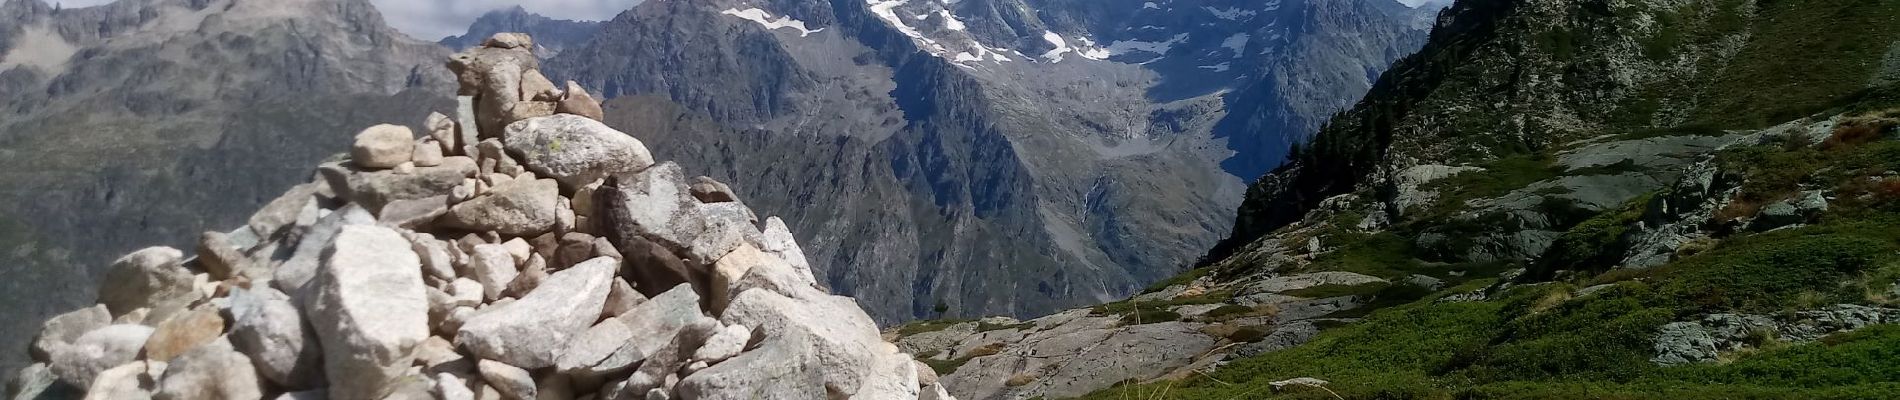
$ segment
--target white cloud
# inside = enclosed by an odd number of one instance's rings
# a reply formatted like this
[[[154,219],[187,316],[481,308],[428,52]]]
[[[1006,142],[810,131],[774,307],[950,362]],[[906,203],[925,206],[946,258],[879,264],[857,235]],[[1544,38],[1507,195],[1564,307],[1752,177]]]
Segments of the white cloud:
[[[382,13],[392,26],[416,38],[433,41],[444,37],[465,33],[468,25],[487,12],[519,5],[531,12],[558,19],[585,20],[607,20],[638,4],[643,0],[370,0]],[[50,4],[61,4],[66,7],[82,7],[110,3],[115,0],[42,0]]]

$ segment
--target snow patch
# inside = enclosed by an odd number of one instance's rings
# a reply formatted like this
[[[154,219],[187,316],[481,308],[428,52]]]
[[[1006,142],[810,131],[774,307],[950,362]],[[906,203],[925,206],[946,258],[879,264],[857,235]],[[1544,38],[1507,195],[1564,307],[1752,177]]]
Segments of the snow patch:
[[[1135,40],[1117,41],[1110,44],[1106,50],[1113,55],[1117,55],[1128,54],[1136,51],[1157,54],[1166,54],[1175,45],[1179,43],[1184,42],[1189,38],[1189,34],[1183,33],[1175,35],[1173,38],[1163,42],[1151,42]]]
[[[1256,15],[1257,12],[1252,10],[1244,10],[1237,7],[1231,7],[1224,10],[1211,7],[1204,6],[1203,9],[1218,18],[1229,20],[1237,20],[1243,17],[1250,17]],[[1275,1],[1270,4],[1269,10],[1277,9],[1279,2]]]
[[[803,21],[797,20],[787,16],[774,20],[770,14],[758,8],[752,8],[744,10],[733,8],[721,12],[725,15],[730,15],[755,22],[762,25],[769,30],[784,28],[790,28],[799,31],[801,37],[807,36],[813,33],[821,32],[823,28],[816,30],[808,29]]]
[[[961,21],[951,12],[947,9],[942,9],[937,12],[944,20],[944,27],[949,30],[962,31],[966,29],[966,25]]]
[[[1144,9],[1160,9],[1159,5],[1153,2],[1146,2],[1142,5]]]
[[[1250,39],[1250,35],[1246,33],[1238,33],[1223,40],[1221,46],[1232,50],[1236,57],[1240,56],[1244,50]]]

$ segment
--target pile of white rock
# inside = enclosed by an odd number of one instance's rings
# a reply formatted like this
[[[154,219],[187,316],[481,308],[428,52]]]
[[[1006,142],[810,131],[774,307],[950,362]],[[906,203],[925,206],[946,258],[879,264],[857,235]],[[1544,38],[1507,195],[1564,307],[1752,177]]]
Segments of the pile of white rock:
[[[204,233],[193,256],[169,247],[146,248],[117,260],[103,280],[96,306],[53,317],[31,347],[35,364],[18,372],[8,398],[191,399],[948,399],[930,369],[881,339],[877,327],[853,300],[819,289],[803,254],[782,221],[768,217],[763,226],[725,185],[704,177],[688,180],[676,164],[655,162],[640,140],[601,124],[602,106],[571,81],[561,90],[539,73],[527,35],[504,33],[450,61],[461,82],[458,116],[431,115],[420,140],[406,127],[383,124],[360,133],[348,160],[321,165],[316,178],[271,202],[233,233]]]

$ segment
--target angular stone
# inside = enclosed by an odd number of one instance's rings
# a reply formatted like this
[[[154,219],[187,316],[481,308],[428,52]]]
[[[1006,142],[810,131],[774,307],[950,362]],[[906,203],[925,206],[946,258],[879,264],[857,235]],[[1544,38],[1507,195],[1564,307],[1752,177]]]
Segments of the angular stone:
[[[882,340],[876,325],[851,298],[819,294],[796,299],[766,290],[748,290],[740,293],[721,316],[721,322],[730,325],[744,325],[762,333],[766,337],[776,337],[796,331],[810,332],[814,338],[815,353],[826,374],[827,383],[834,389],[849,391],[861,386],[869,373],[874,357],[884,353],[881,348],[889,345]]]
[[[79,393],[74,393],[78,388],[62,385],[55,385],[59,380],[45,363],[35,363],[21,368],[7,382],[5,398],[16,400],[45,399],[65,399],[81,397]]]
[[[156,361],[169,362],[174,358],[221,337],[225,327],[225,322],[216,307],[200,307],[176,315],[158,324],[144,346],[147,359]]]
[[[151,308],[162,317],[179,310],[199,297],[194,290],[194,275],[182,266],[183,252],[169,247],[151,247],[126,255],[113,263],[100,284],[98,303],[106,305],[114,315],[121,315],[137,308]]]
[[[683,325],[678,332],[668,343],[649,355],[628,380],[623,392],[638,393],[646,392],[653,388],[668,387],[668,377],[690,362],[690,355],[720,329],[719,322],[707,317],[699,317]]]
[[[231,332],[229,338],[235,348],[250,358],[261,376],[282,387],[295,390],[314,388],[322,385],[322,355],[315,332],[303,322],[301,311],[290,302],[290,298],[281,292],[268,288],[240,289],[232,290],[230,297]]]
[[[320,268],[323,254],[330,246],[335,237],[345,226],[374,224],[374,217],[362,207],[352,204],[343,207],[320,219],[301,235],[290,258],[277,267],[273,274],[271,285],[296,298],[303,298],[303,290],[317,274]]]
[[[523,155],[523,164],[528,170],[555,179],[572,189],[612,175],[628,173],[652,166],[654,162],[650,152],[639,140],[609,127],[599,121],[571,114],[560,114],[552,116],[528,119],[513,123],[507,127],[503,137],[506,148],[511,154]]]
[[[412,156],[412,161],[416,167],[433,167],[441,165],[444,159],[443,149],[441,145],[433,141],[416,142]]]
[[[448,212],[449,208],[448,195],[444,194],[425,198],[393,201],[384,206],[379,217],[379,225],[398,228],[415,229],[425,225]]]
[[[629,347],[634,334],[627,324],[616,318],[609,318],[598,323],[572,340],[556,361],[557,370],[566,373],[585,373],[597,366],[624,347]],[[639,358],[645,358],[642,353]]]
[[[557,113],[578,115],[599,121],[604,119],[604,110],[600,102],[583,89],[579,84],[573,81],[566,81],[565,97],[557,105]]]
[[[553,365],[570,340],[591,326],[598,317],[610,288],[616,267],[612,260],[603,258],[585,262],[570,269],[553,274],[536,289],[519,300],[476,315],[460,328],[457,341],[481,358],[495,360],[523,368],[540,368]]]
[[[700,309],[700,298],[691,286],[682,284],[671,289],[634,308],[619,318],[634,331],[633,342],[644,354],[655,354],[675,336],[682,327],[691,322],[706,316]]]
[[[440,148],[439,155],[451,155],[459,148],[456,135],[456,123],[452,118],[439,112],[433,112],[425,118],[424,128],[428,130],[429,135]]]
[[[67,384],[77,387],[90,387],[93,379],[102,371],[131,362],[136,359],[154,329],[138,325],[110,325],[87,333],[74,340],[70,345],[58,348],[53,355],[49,366],[54,375]]]
[[[275,237],[282,232],[284,228],[296,222],[308,206],[314,202],[318,188],[325,185],[321,183],[305,183],[293,187],[252,214],[247,221],[247,226],[261,237]]]
[[[536,386],[529,372],[520,368],[499,362],[484,359],[478,362],[478,368],[483,380],[500,391],[505,398],[513,400],[536,400]]]
[[[625,277],[643,294],[651,297],[682,284],[704,284],[706,280],[696,278],[704,275],[704,270],[695,266],[689,266],[686,261],[660,245],[640,237],[623,237],[619,248],[624,250]]]
[[[521,79],[520,92],[519,96],[523,100],[542,102],[559,100],[562,96],[559,89],[544,75],[538,70],[531,69],[523,71]]]
[[[112,323],[112,315],[104,305],[95,306],[73,311],[50,318],[42,324],[42,329],[32,345],[31,352],[33,359],[43,362],[50,361],[54,351],[70,344],[86,333],[102,328]]]
[[[167,365],[155,399],[162,400],[194,400],[199,399],[218,400],[261,399],[264,391],[250,360],[244,355],[236,351],[228,341],[217,340],[182,354]]]
[[[561,269],[595,257],[594,245],[596,238],[588,234],[576,232],[568,232],[559,237],[558,245],[554,250],[550,265],[554,269]]]
[[[445,227],[481,231],[492,231],[511,236],[533,236],[552,230],[556,222],[559,192],[558,183],[552,180],[518,180],[493,188],[487,195],[479,196],[456,205],[440,221]]]
[[[446,281],[451,281],[457,278],[454,260],[451,251],[452,245],[448,242],[436,239],[430,235],[410,232],[405,232],[404,236],[410,241],[412,250],[417,254],[425,272],[429,276]]]
[[[711,276],[710,293],[712,312],[716,315],[723,311],[733,297],[742,290],[739,285],[741,279],[747,277],[748,273],[756,268],[772,268],[777,273],[763,273],[759,276],[777,277],[777,279],[766,278],[762,285],[781,286],[799,285],[799,282],[781,282],[797,278],[786,278],[794,275],[790,266],[780,259],[765,253],[749,245],[742,245],[714,263]],[[780,293],[791,295],[791,287],[779,290]]]
[[[737,202],[737,198],[729,186],[725,184],[706,176],[694,177],[688,191],[694,198],[703,203]]]
[[[875,359],[869,369],[871,373],[854,393],[854,398],[903,399],[912,399],[919,396],[918,376],[912,365],[915,361],[909,355],[898,353],[881,355]]]
[[[743,351],[745,346],[752,339],[752,333],[750,329],[742,325],[730,325],[722,328],[693,353],[692,359],[712,363],[716,363],[737,355]]]
[[[531,255],[535,254],[534,246],[524,239],[517,237],[502,243],[502,245],[517,264],[523,264],[527,262]]]
[[[624,279],[616,278],[602,312],[602,319],[621,315],[648,301],[646,297],[634,289]]]
[[[334,238],[332,250],[326,251],[324,266],[311,283],[314,292],[306,309],[323,351],[325,375],[330,382],[350,382],[330,388],[332,398],[373,398],[403,374],[412,361],[414,347],[428,337],[428,307],[419,260],[407,240],[395,231],[375,226],[347,226]]]
[[[773,393],[776,399],[820,400],[828,399],[826,373],[813,350],[816,339],[809,332],[793,331],[784,335],[773,337],[762,343],[759,349],[748,352],[685,377],[676,387],[680,398],[702,400],[741,400],[754,398],[756,393]]]
[[[368,210],[381,210],[387,205],[396,201],[420,199],[450,195],[475,168],[463,158],[447,158],[442,165],[431,167],[419,167],[408,173],[399,173],[395,171],[354,171],[338,165],[330,164],[319,168],[319,172],[332,186],[337,187],[340,196],[361,205]]]
[[[683,173],[678,165],[670,161],[663,162],[638,172],[613,176],[602,189],[608,213],[614,223],[604,229],[619,232],[619,238],[646,237],[660,243],[676,247],[687,242],[687,238],[674,228],[673,223],[688,202]],[[622,243],[621,247],[624,251],[628,247]]]
[[[517,268],[513,257],[504,246],[497,244],[482,244],[475,246],[470,254],[471,258],[464,275],[470,276],[481,284],[483,288],[483,298],[488,301],[499,299],[509,284],[517,278],[520,272]]]
[[[527,48],[531,49],[534,45],[532,39],[529,35],[522,33],[518,33],[505,32],[495,34],[483,42],[482,46],[486,47],[506,49]]]
[[[407,126],[384,124],[370,127],[356,135],[354,144],[351,149],[351,160],[354,165],[368,169],[381,169],[394,167],[402,163],[411,161],[414,147],[414,134]]]
[[[240,250],[230,243],[230,238],[224,232],[208,231],[200,235],[196,251],[198,265],[211,275],[212,279],[221,280],[228,279],[238,275],[238,271],[247,260]]]
[[[103,371],[95,378],[93,383],[86,391],[84,400],[151,399],[158,383],[151,374],[164,372],[164,363],[135,361]],[[35,397],[9,397],[16,399],[37,398]]]
[[[706,264],[712,263],[748,241],[753,241],[760,233],[756,226],[756,218],[750,209],[739,203],[730,202],[726,203],[702,204],[689,208],[690,212],[681,216],[688,222],[674,224],[691,237],[683,254],[690,260]]]
[[[462,93],[457,98],[457,104],[455,121],[457,139],[454,143],[456,148],[460,150],[459,155],[472,157],[476,154],[475,147],[480,135],[477,128],[476,103],[473,93]]]
[[[766,219],[762,233],[758,236],[754,245],[762,251],[780,258],[790,264],[807,283],[817,286],[817,281],[812,271],[807,258],[784,222],[779,218],[775,216]]]
[[[918,377],[917,381],[917,385],[927,387],[939,384],[939,376],[934,368],[925,363],[920,360],[913,360],[913,368]]]
[[[516,278],[509,283],[502,296],[509,297],[520,297],[534,290],[549,277],[549,272],[545,262],[539,254],[531,255]]]

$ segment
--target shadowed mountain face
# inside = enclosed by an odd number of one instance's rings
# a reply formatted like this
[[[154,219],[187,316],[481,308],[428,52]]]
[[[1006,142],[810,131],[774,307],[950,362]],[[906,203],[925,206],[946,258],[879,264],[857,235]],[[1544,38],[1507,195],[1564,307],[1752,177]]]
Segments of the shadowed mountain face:
[[[836,291],[856,297],[884,323],[923,317],[1042,314],[1069,306],[1112,300],[1177,271],[1225,233],[1246,179],[1278,163],[1286,147],[1362,94],[1383,66],[1420,45],[1433,13],[1388,1],[1032,1],[888,2],[785,0],[777,1],[671,1],[645,3],[603,24],[599,34],[545,62],[550,75],[600,89],[608,98],[608,123],[644,139],[659,157],[677,160],[691,172],[732,183],[759,210],[792,223],[823,281]]]
[[[587,40],[601,28],[598,22],[559,20],[530,13],[520,6],[490,12],[474,21],[465,35],[442,38],[439,43],[452,49],[464,49],[476,46],[497,33],[515,32],[530,34],[535,40],[537,55],[545,58],[554,56],[566,48]]]
[[[363,0],[127,0],[99,7],[57,10],[36,0],[6,0],[0,11],[0,153],[0,188],[0,272],[9,277],[0,295],[0,318],[15,322],[0,328],[0,347],[21,349],[51,312],[93,302],[95,280],[113,258],[145,246],[170,245],[190,250],[192,243],[161,242],[240,226],[254,209],[312,174],[307,168],[350,143],[352,132],[385,121],[406,122],[448,103],[452,80],[440,63],[449,53],[438,46],[412,40],[386,27],[376,9]],[[18,352],[6,352],[0,370],[19,366]]]

